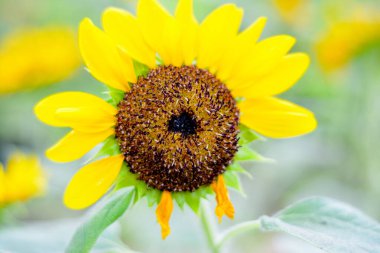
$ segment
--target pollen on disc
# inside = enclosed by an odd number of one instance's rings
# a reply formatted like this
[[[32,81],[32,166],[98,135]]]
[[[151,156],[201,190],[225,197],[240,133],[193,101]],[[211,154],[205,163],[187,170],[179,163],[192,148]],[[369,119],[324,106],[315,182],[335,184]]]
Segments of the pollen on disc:
[[[145,181],[147,185],[154,188],[173,192],[182,191],[193,191],[204,185],[210,185],[217,176],[223,173],[232,160],[238,148],[238,132],[239,112],[234,99],[227,87],[210,72],[193,66],[176,67],[172,66],[161,66],[156,69],[150,71],[146,77],[140,77],[118,106],[116,137],[131,172],[137,174],[139,179]]]

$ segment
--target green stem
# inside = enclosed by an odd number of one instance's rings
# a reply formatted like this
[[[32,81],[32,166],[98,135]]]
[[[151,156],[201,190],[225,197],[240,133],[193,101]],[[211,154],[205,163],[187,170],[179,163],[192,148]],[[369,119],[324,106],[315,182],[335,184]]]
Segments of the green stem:
[[[255,221],[251,221],[238,224],[224,232],[222,235],[220,235],[215,245],[217,249],[220,249],[224,243],[225,242],[232,238],[245,233],[249,231],[259,231],[260,229],[260,220],[253,220]]]
[[[211,215],[210,210],[207,204],[203,202],[204,203],[201,203],[200,211],[200,215],[202,227],[207,238],[207,241],[210,248],[213,253],[219,253],[219,247],[217,247],[215,237],[216,239],[216,227],[214,221],[213,223],[213,218]]]

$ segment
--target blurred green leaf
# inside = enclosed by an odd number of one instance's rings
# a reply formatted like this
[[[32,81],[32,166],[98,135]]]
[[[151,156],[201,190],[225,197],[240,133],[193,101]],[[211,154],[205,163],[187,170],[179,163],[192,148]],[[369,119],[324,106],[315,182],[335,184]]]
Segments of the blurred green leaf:
[[[107,228],[119,218],[121,217],[130,205],[132,201],[135,192],[133,188],[126,188],[120,190],[113,195],[111,199],[108,200],[107,204],[103,207],[93,216],[90,219],[77,229],[67,248],[65,252],[68,253],[85,253],[89,252],[96,242],[98,238],[103,232]]]
[[[273,217],[265,217],[261,218],[261,226],[263,231],[282,231],[299,238],[329,253],[375,253],[380,252],[380,224],[370,218],[358,210],[346,204],[326,198],[318,197],[303,200],[292,205],[277,214]]]

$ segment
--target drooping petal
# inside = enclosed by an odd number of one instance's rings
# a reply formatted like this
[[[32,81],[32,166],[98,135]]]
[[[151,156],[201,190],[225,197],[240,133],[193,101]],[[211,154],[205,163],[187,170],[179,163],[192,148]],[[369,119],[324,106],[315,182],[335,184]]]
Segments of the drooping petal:
[[[181,32],[180,45],[180,53],[182,57],[183,63],[187,65],[191,65],[196,57],[197,53],[197,46],[199,27],[198,22],[197,22],[193,12],[193,0],[180,0],[176,8],[175,17],[178,24]]]
[[[243,15],[243,10],[232,4],[225,4],[212,12],[203,22],[200,27],[199,36],[199,48],[197,62],[197,66],[201,68],[207,68],[214,69],[217,65],[218,59],[219,61],[233,40],[238,32]]]
[[[230,200],[226,186],[224,180],[223,175],[219,175],[216,181],[212,183],[212,185],[211,186],[216,195],[217,206],[215,210],[215,212],[220,222],[222,221],[222,217],[225,215],[232,219],[234,218],[234,215],[235,211],[232,203]]]
[[[157,220],[161,227],[162,239],[165,239],[170,233],[170,227],[169,223],[170,219],[173,209],[173,202],[172,197],[170,192],[166,191],[165,190],[162,194],[160,202],[156,210],[156,214]]]
[[[137,7],[137,18],[145,40],[152,49],[156,52],[160,52],[162,49],[162,43],[163,33],[168,21],[173,17],[159,4],[157,0],[139,0]]]
[[[265,98],[248,99],[238,104],[241,113],[240,122],[245,125],[265,136],[275,138],[283,138],[299,136],[313,131],[317,127],[317,122],[312,112],[302,107],[281,99],[270,97]]]
[[[121,154],[116,156],[108,157],[89,164],[80,169],[74,176],[67,187],[64,196],[64,202],[66,206],[72,209],[83,209],[93,204],[101,198],[110,188],[115,181],[121,169],[124,157]]]
[[[92,23],[90,19],[86,18],[81,23],[79,29],[79,45],[82,56],[91,74],[100,81],[114,88],[125,91],[129,91],[130,87],[128,82],[136,83],[136,75],[135,77],[133,62],[131,58],[121,57],[116,43],[111,38]]]
[[[309,65],[310,61],[309,57],[305,54],[301,53],[296,53],[285,56],[282,60],[270,73],[258,80],[253,81],[248,83],[250,84],[245,87],[234,89],[232,94],[236,97],[254,98],[266,96],[271,96],[279,94],[284,92],[293,86],[302,76],[306,70]]]
[[[249,85],[249,83],[260,78],[271,71],[274,67],[278,65],[279,63],[292,47],[296,41],[293,37],[286,35],[277,35],[279,36],[274,36],[257,43],[255,47],[251,51],[246,53],[244,57],[240,59],[234,67],[232,72],[233,74],[230,79],[226,81],[227,86],[232,90],[236,88],[241,88],[245,86]]]
[[[84,133],[74,130],[70,132],[53,146],[46,151],[46,156],[51,160],[57,162],[70,162],[78,159],[83,156],[97,145],[113,134],[114,134],[114,129],[109,129],[102,132],[92,133]]]
[[[128,12],[121,9],[115,8],[109,8],[104,11],[102,18],[103,27],[106,33],[116,41],[131,57],[153,69],[156,65],[156,58],[155,53],[148,45],[145,41],[142,33],[139,27],[138,21],[133,15]]]
[[[100,98],[90,94],[82,92],[64,92],[52,95],[42,100],[35,106],[34,110],[37,117],[43,122],[51,126],[64,127],[71,127],[79,130],[83,132],[92,132],[103,131],[112,127],[115,123],[114,115],[118,112],[115,108]]]
[[[233,71],[234,67],[240,59],[244,57],[246,54],[252,50],[260,36],[264,28],[266,22],[266,18],[261,17],[249,27],[244,31],[237,36],[231,44],[229,48],[225,52],[223,57],[218,63],[218,67],[217,74],[219,79],[224,80],[228,79],[233,75]]]

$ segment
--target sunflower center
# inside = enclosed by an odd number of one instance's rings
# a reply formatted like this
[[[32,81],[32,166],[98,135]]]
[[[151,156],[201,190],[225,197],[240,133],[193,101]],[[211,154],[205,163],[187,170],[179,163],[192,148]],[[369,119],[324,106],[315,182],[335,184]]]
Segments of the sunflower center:
[[[131,172],[135,174],[150,187],[171,192],[184,191],[193,191],[204,185],[210,185],[218,175],[222,174],[231,162],[238,148],[238,131],[239,113],[235,101],[227,87],[210,72],[193,66],[176,67],[172,66],[161,66],[150,71],[146,77],[140,77],[118,106],[117,122],[115,131],[118,143]]]
[[[190,113],[186,112],[182,112],[179,116],[174,115],[172,116],[168,123],[168,130],[174,132],[182,133],[182,135],[186,137],[187,136],[194,134],[196,134],[196,129],[197,127],[195,118]]]

